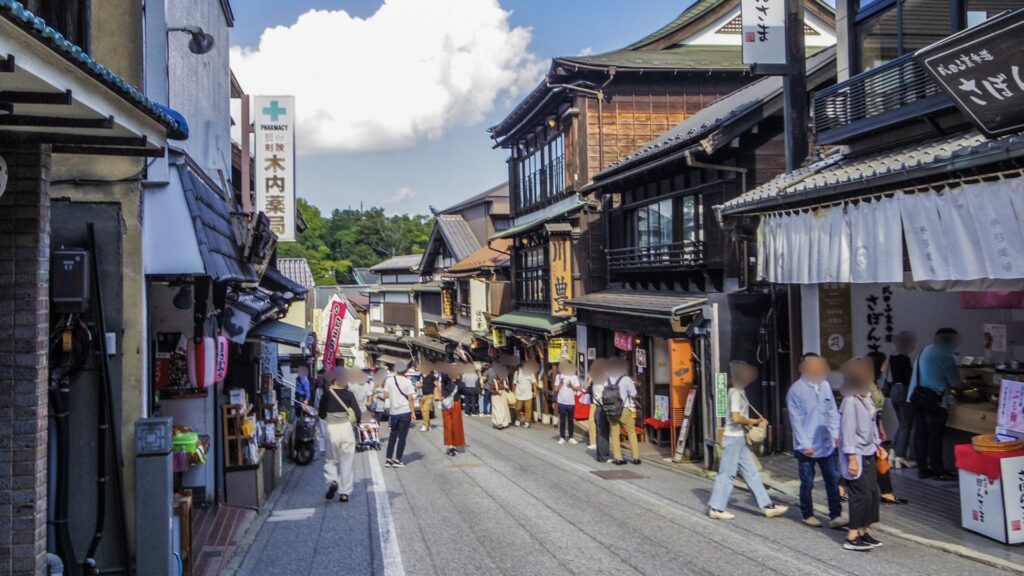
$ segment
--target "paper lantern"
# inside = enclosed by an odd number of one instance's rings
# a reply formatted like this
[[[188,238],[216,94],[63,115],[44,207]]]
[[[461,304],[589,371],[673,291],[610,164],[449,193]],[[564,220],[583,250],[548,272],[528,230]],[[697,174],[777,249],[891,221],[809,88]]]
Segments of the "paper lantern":
[[[229,344],[229,340],[220,332],[216,339],[215,381],[218,383],[224,382],[226,378],[228,370]]]
[[[188,371],[189,381],[193,387],[203,389],[215,382],[217,350],[216,341],[213,337],[205,336],[201,338],[193,338],[189,340],[187,348]]]

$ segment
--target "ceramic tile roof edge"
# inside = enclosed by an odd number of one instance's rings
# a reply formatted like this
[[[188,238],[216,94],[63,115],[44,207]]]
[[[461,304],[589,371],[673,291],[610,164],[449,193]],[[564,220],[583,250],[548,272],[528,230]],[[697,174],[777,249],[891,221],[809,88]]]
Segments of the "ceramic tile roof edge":
[[[315,279],[307,258],[278,258],[278,269],[293,281],[308,288],[316,288]],[[294,278],[289,275],[290,269],[286,272],[284,268],[292,266],[298,266],[300,269],[296,275],[302,278]]]
[[[35,15],[16,0],[0,0],[0,13],[7,19],[20,27],[63,58],[106,86],[119,96],[168,129],[168,138],[175,140],[184,140],[188,138],[189,128],[186,119],[179,113],[150,99],[138,89],[98,62],[79,47],[65,38],[41,18]]]
[[[488,202],[493,202],[497,199],[509,200],[509,183],[507,181],[500,184],[493,186],[482,192],[478,193],[447,208],[440,211],[439,215],[445,215],[462,210],[475,205]]]
[[[387,259],[369,268],[369,271],[376,274],[376,270],[390,270],[407,269],[410,271],[418,270],[423,254],[411,254],[407,255],[398,255]],[[404,262],[402,259],[406,259]]]

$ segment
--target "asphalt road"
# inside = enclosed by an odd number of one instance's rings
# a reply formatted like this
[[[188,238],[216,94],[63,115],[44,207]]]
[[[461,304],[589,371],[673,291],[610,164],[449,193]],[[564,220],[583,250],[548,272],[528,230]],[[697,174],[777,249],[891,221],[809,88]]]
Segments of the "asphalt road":
[[[703,514],[711,486],[708,481],[650,465],[618,467],[594,462],[582,444],[558,446],[553,428],[492,430],[487,419],[466,417],[468,448],[454,459],[443,454],[440,431],[411,431],[404,469],[383,469],[383,452],[356,455],[356,490],[349,504],[324,501],[320,461],[291,473],[269,519],[259,530],[237,573],[248,576],[315,575],[445,576],[468,575],[592,575],[767,574],[962,575],[981,576],[1006,573],[966,559],[893,538],[883,538],[885,547],[864,554],[841,550],[843,532],[803,527],[795,506],[784,518],[763,518],[745,491],[734,491],[731,509],[738,517],[730,522],[712,521]],[[605,479],[593,473],[610,471],[634,473],[634,479]]]

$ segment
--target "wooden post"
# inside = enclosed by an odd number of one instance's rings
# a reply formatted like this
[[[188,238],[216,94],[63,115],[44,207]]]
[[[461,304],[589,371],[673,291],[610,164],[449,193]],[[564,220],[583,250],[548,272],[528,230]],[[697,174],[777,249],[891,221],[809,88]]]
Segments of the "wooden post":
[[[787,173],[792,172],[800,167],[808,155],[808,115],[804,29],[804,0],[786,0],[786,35],[788,72],[784,78],[786,169]]]
[[[241,200],[243,212],[248,215],[252,215],[254,211],[252,200],[250,160],[251,156],[250,136],[252,132],[250,120],[250,104],[249,95],[242,93],[241,98],[241,140],[240,144],[241,152],[240,165],[241,189]]]

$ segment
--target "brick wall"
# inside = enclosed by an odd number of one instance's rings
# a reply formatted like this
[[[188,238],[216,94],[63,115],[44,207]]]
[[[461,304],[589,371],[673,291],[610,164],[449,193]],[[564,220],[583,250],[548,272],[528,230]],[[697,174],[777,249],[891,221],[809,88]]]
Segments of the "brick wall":
[[[26,575],[45,574],[47,495],[47,357],[50,212],[49,183],[50,156],[47,149],[24,146],[15,149],[0,147],[0,154],[8,164],[10,176],[6,191],[0,198],[0,575]]]

